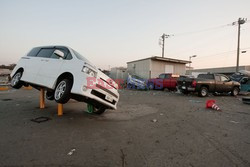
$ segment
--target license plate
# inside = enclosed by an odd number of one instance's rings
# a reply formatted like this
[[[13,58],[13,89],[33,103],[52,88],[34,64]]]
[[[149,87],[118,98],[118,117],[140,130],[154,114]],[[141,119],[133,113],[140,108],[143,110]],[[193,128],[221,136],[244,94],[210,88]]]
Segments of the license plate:
[[[186,87],[184,86],[182,86],[182,89],[186,89]]]
[[[113,98],[109,95],[106,95],[105,99],[111,102],[113,102]]]

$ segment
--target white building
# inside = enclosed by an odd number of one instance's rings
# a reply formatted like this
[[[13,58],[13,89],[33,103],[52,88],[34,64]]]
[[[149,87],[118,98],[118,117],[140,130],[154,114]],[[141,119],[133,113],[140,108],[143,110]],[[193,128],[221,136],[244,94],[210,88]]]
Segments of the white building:
[[[145,79],[153,78],[157,77],[162,73],[170,73],[174,74],[183,75],[186,73],[186,64],[190,63],[188,62],[190,61],[167,58],[159,57],[154,56],[156,57],[151,57],[143,59],[127,62],[127,69],[128,73],[136,75],[141,77]]]

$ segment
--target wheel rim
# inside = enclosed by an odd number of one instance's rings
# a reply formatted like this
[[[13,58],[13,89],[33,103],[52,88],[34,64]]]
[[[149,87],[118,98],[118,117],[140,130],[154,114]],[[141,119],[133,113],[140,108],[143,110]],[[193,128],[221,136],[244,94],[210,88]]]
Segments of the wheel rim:
[[[62,97],[66,89],[66,82],[65,81],[61,81],[58,85],[55,91],[55,99],[58,100]]]
[[[233,93],[234,91],[234,95],[237,95],[238,94],[238,90],[236,89],[234,89]]]
[[[201,94],[202,96],[206,96],[207,93],[205,89],[202,89]]]
[[[153,89],[154,85],[153,87],[153,84],[149,84],[149,89]]]
[[[21,73],[17,73],[12,79],[11,81],[11,85],[14,86],[19,82],[21,77]]]

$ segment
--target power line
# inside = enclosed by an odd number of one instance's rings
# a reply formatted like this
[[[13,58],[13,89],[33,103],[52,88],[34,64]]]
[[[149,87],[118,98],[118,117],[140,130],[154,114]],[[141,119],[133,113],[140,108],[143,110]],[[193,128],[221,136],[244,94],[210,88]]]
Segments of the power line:
[[[230,50],[232,51],[227,51],[214,54],[205,56],[200,56],[195,59],[210,57],[221,55],[233,53],[237,51],[238,50]],[[240,49],[241,51],[250,50],[250,47],[246,47],[248,48],[244,48]]]
[[[195,31],[185,32],[181,33],[171,34],[171,36],[177,36],[188,35],[198,33],[209,31],[210,31],[223,28],[225,27],[232,26],[232,24],[224,24],[226,25],[222,25],[218,26],[205,29],[203,29]]]

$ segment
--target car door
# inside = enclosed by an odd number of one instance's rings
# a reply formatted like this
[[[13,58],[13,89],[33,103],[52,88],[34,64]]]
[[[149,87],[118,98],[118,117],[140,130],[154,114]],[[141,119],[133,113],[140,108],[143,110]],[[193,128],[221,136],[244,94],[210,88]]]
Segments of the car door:
[[[221,78],[220,75],[215,75],[215,79],[214,77],[215,81],[215,92],[224,92],[224,86],[222,80],[221,82]]]
[[[223,85],[223,89],[222,87],[224,93],[225,92],[230,92],[231,91],[233,87],[232,88],[233,84],[232,81],[230,81],[228,77],[223,75],[220,76],[221,80],[221,81]]]
[[[171,86],[171,78],[170,80],[171,76],[170,74],[165,74],[165,77],[163,81],[164,88],[170,88]]]
[[[24,72],[22,77],[22,81],[23,80],[27,82],[36,84],[37,74],[41,65],[42,65],[42,61],[41,63],[39,56],[38,58],[37,55],[41,48],[37,47],[38,48],[33,48],[27,55],[27,56],[21,58],[24,59],[25,63]]]
[[[54,54],[54,50],[55,52],[56,48],[43,48],[38,54],[41,58],[42,64],[39,70],[37,77],[37,82],[46,87],[51,88],[52,88],[59,74],[58,74],[64,61],[63,59]]]

